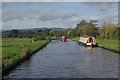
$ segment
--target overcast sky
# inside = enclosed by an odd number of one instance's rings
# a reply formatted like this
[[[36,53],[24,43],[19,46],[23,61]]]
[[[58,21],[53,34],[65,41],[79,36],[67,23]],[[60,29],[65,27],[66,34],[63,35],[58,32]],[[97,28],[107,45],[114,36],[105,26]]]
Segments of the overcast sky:
[[[45,27],[50,28],[54,27],[61,28],[75,28],[77,23],[78,23],[82,20],[84,20],[88,21],[91,19],[97,19],[98,21],[99,26],[105,21],[110,21],[115,24],[119,23],[118,22],[118,3],[116,2],[2,2],[2,28],[3,30],[14,29],[22,29],[37,28],[41,28]]]

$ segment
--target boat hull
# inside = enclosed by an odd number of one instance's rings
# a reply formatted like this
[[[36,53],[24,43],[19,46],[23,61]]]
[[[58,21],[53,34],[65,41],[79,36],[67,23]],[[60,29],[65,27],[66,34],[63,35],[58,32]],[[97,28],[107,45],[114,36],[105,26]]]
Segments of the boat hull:
[[[93,46],[91,47],[96,46],[98,45],[95,43],[86,43],[79,41],[79,44],[81,44],[85,46]]]
[[[66,42],[69,40],[62,40],[60,41]]]

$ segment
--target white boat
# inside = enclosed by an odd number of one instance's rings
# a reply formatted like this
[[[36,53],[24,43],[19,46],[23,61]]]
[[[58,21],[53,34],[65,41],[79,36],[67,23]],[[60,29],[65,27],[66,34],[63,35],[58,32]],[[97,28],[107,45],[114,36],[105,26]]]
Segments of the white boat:
[[[83,36],[79,38],[79,43],[84,45],[87,46],[97,46],[97,45],[95,37],[91,36]]]

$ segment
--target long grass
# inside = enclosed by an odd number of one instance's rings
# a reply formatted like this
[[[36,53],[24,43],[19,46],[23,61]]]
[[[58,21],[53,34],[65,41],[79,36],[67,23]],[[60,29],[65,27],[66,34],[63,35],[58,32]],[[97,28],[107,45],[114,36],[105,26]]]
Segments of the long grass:
[[[28,38],[30,39],[26,38],[3,38],[2,41],[2,65],[5,66],[11,63],[12,62],[16,61],[18,59],[28,53],[26,52],[29,50],[32,52],[34,50],[47,43],[49,41],[44,40],[34,41],[36,42],[32,43],[32,39]]]

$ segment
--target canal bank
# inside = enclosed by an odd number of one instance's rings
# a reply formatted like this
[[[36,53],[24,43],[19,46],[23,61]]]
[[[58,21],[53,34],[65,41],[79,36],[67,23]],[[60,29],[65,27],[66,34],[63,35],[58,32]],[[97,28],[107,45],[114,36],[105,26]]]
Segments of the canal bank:
[[[99,47],[112,51],[120,54],[120,51],[119,51],[112,49],[105,47],[98,45],[97,46]]]
[[[39,51],[39,50],[43,48],[48,44],[50,44],[48,43],[52,40],[49,40],[48,42],[35,50],[30,53],[27,54],[14,62],[11,63],[6,66],[2,67],[2,76],[5,76],[6,75],[17,66],[24,61],[29,58],[34,54]]]

